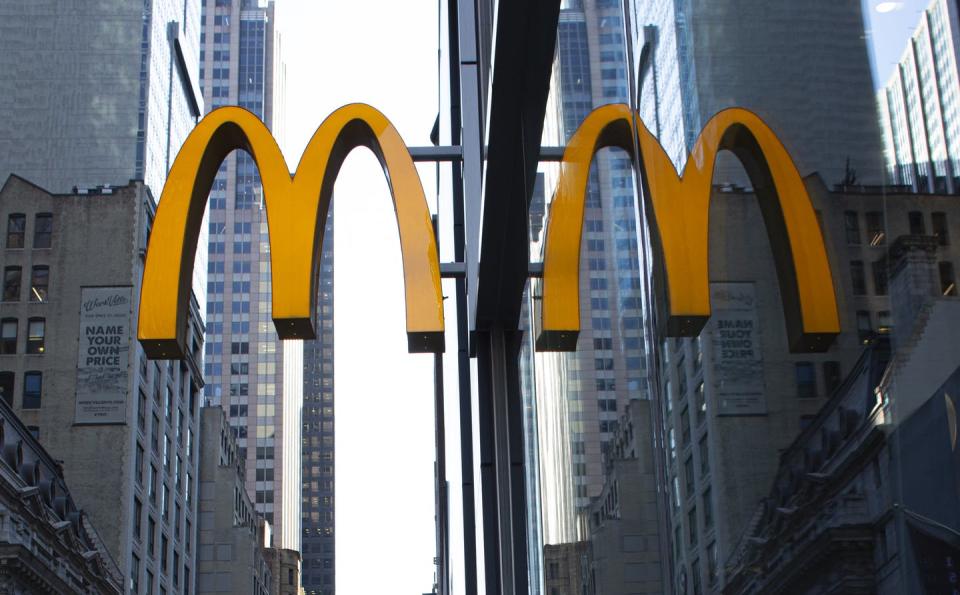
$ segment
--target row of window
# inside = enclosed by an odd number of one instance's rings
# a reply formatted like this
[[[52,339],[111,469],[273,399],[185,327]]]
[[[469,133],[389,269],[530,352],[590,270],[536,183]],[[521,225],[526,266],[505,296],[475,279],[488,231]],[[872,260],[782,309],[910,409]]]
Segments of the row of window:
[[[32,267],[29,301],[34,302],[46,302],[48,298],[49,280],[49,267],[45,265],[37,265]],[[22,296],[22,266],[9,266],[4,268],[3,302],[20,301]]]
[[[939,261],[937,267],[941,294],[947,296],[957,296],[956,279],[953,263],[948,261]],[[870,264],[874,287],[874,295],[883,296],[887,295],[889,290],[888,267],[887,261],[883,259]],[[864,296],[868,294],[864,261],[855,260],[850,262],[850,275],[853,295]]]
[[[885,244],[886,238],[883,213],[879,211],[865,212],[868,244],[872,246],[879,246]],[[847,245],[860,245],[862,241],[859,214],[855,211],[844,211],[844,225]],[[940,212],[933,212],[931,218],[933,235],[937,238],[939,245],[944,246],[949,245],[949,233],[946,213]],[[926,227],[923,213],[919,211],[910,211],[908,215],[909,234],[914,235],[926,235]]]
[[[38,371],[28,371],[24,373],[22,391],[22,409],[39,409],[41,405],[42,385],[42,372]],[[12,407],[14,406],[13,400],[14,392],[15,372],[4,371],[0,373],[0,398],[3,398],[6,403]]]
[[[34,317],[27,320],[26,354],[41,354],[45,352],[45,318]],[[19,321],[15,318],[5,318],[0,321],[0,354],[5,355],[16,354],[18,347]]]
[[[21,213],[15,213],[8,216],[8,227],[6,245],[7,249],[25,249],[26,215]],[[53,217],[52,213],[37,213],[35,217],[33,248],[37,249],[50,248],[52,240]]]

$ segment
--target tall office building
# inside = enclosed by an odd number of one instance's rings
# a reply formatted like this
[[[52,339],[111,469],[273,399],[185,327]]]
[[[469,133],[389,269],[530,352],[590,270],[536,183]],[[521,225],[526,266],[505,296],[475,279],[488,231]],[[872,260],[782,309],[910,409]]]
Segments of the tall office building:
[[[778,133],[804,176],[817,171],[830,186],[855,179],[860,182],[880,183],[883,179],[882,145],[860,0],[817,0],[801,4],[760,0],[629,0],[629,13],[640,113],[645,124],[659,138],[678,169],[685,164],[687,153],[705,123],[716,113],[728,107],[744,107],[757,113]],[[730,158],[718,163],[724,178],[717,182],[743,182],[746,178]]]
[[[200,0],[163,0],[87,2],[50,1],[41,3],[5,0],[0,3],[0,166],[0,180],[13,172],[52,192],[69,192],[74,186],[125,185],[131,179],[143,179],[155,196],[159,196],[167,172],[182,142],[202,112],[197,86]]]
[[[272,323],[268,232],[259,173],[250,155],[238,152],[227,157],[216,176],[209,200],[209,244],[206,359],[204,372],[206,402],[223,406],[236,435],[241,458],[246,460],[246,487],[257,509],[275,528],[273,546],[300,550],[300,455],[302,388],[302,342],[280,342]],[[226,105],[239,105],[258,115],[278,138],[282,138],[281,120],[284,67],[280,57],[280,40],[273,2],[265,5],[253,0],[204,0],[200,58],[204,97],[211,109]]]
[[[612,438],[619,412],[630,399],[647,398],[641,307],[639,258],[637,244],[632,161],[626,153],[609,151],[597,155],[587,190],[581,269],[587,273],[581,276],[581,313],[583,324],[576,353],[565,355],[568,398],[575,403],[570,410],[576,507],[583,508],[600,493],[603,483],[602,449]],[[555,90],[556,125],[549,125],[546,134],[556,136],[550,144],[564,144],[589,112],[600,105],[627,101],[627,72],[622,22],[617,5],[601,2],[584,2],[561,10],[557,46],[559,88]]]
[[[957,4],[948,0],[934,0],[925,11],[892,76],[878,96],[890,182],[910,186],[916,191],[960,193],[960,78],[957,61],[960,50],[960,24]]]
[[[333,215],[332,208],[327,220],[321,260],[318,309],[315,324],[318,339],[304,342],[302,437],[302,563],[301,584],[308,595],[334,595],[335,587],[334,428],[334,326]]]
[[[56,0],[42,3],[0,0],[0,181],[14,173],[56,194],[78,189],[126,185],[131,179],[142,180],[159,200],[166,175],[187,135],[203,112],[197,75],[200,29],[200,0],[163,0],[83,2]],[[192,288],[201,304],[205,302],[206,278],[206,229],[201,231]]]
[[[146,242],[155,211],[153,199],[142,182],[86,194],[52,195],[17,176],[10,176],[0,191],[0,218],[7,223],[0,256],[3,262],[4,278],[0,317],[0,393],[54,459],[61,460],[74,498],[93,522],[105,548],[118,563],[130,593],[192,592],[195,575],[199,415],[203,326],[197,301],[190,300],[185,332],[188,353],[183,361],[148,361],[136,342],[137,303],[143,272]]]

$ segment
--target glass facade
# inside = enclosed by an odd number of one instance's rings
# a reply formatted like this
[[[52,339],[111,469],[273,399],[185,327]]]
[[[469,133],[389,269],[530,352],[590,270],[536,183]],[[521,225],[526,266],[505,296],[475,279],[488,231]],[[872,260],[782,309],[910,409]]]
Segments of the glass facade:
[[[947,0],[934,0],[921,14],[913,35],[903,52],[902,57],[890,79],[878,93],[890,183],[911,187],[914,191],[955,193],[960,182],[960,105],[957,53],[960,42],[960,25],[957,5]]]
[[[317,319],[315,325],[318,335],[316,340],[304,342],[302,437],[301,461],[302,467],[302,565],[301,584],[308,595],[332,595],[335,591],[335,461],[334,432],[335,428],[334,355],[334,302],[333,211],[328,216],[322,249]]]
[[[467,261],[468,310],[456,319],[470,330],[471,451],[462,447],[447,467],[473,468],[459,511],[465,542],[456,547],[449,581],[466,592],[593,593],[720,593],[819,592],[844,584],[871,592],[935,592],[949,583],[958,532],[953,393],[960,351],[942,342],[956,326],[953,186],[948,101],[933,107],[927,97],[953,97],[960,89],[948,72],[954,51],[946,37],[957,12],[954,3],[933,2],[903,55],[920,78],[894,74],[903,91],[884,90],[876,103],[868,43],[884,43],[864,30],[865,11],[875,10],[874,2],[819,2],[803,7],[754,2],[562,1],[541,30],[513,4],[476,2],[477,46],[468,34],[450,35],[443,107],[469,121],[469,81],[478,80],[481,133],[472,137],[463,126],[463,174],[444,198],[470,218],[472,190],[481,204],[477,235],[465,234],[466,256],[480,255],[476,278]],[[797,342],[795,255],[780,246],[790,233],[775,188],[783,188],[777,158],[756,149],[750,132],[709,129],[713,116],[735,106],[749,109],[781,140],[808,199],[807,215],[823,248],[839,326],[820,342]],[[643,135],[600,132],[584,187],[581,236],[563,238],[577,247],[579,333],[559,351],[543,338],[551,253],[547,231],[569,214],[559,202],[564,178],[584,164],[559,158],[595,108],[623,103]],[[692,324],[675,322],[665,243],[671,222],[665,203],[703,221],[709,313]],[[722,148],[700,199],[688,188],[663,199],[664,173],[649,137],[656,138],[678,175],[697,176],[712,141]],[[509,230],[484,243],[519,196],[527,201],[523,236],[531,264],[519,270],[503,254],[512,243]],[[926,134],[924,156],[897,170],[913,176],[888,185],[885,157],[911,150],[896,138],[915,139]],[[470,142],[484,138],[483,187],[470,187]],[[500,33],[510,17],[524,22],[525,46]],[[539,114],[543,125],[511,137],[512,123]],[[439,139],[457,144],[457,131],[451,125]],[[461,52],[477,56],[475,71]]]

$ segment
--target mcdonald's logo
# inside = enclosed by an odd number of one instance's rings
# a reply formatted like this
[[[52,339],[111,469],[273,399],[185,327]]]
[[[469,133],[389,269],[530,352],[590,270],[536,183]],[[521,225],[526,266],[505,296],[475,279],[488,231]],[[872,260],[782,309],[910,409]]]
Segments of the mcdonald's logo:
[[[170,171],[160,199],[148,247],[140,302],[138,338],[149,358],[180,359],[185,353],[185,327],[194,258],[206,201],[219,166],[231,151],[242,148],[253,157],[261,176],[268,225],[272,279],[272,315],[280,339],[307,339],[315,337],[314,321],[321,245],[335,178],[348,152],[359,146],[367,146],[377,156],[388,179],[400,235],[405,289],[408,348],[410,352],[442,352],[444,324],[437,249],[428,206],[412,159],[396,129],[383,114],[369,105],[351,104],[336,110],[321,124],[309,142],[293,177],[270,131],[253,113],[237,107],[222,107],[209,113],[188,136]]]
[[[714,116],[703,129],[680,175],[659,143],[627,105],[616,104],[599,107],[584,120],[565,149],[558,184],[548,220],[544,252],[541,308],[542,316],[537,345],[538,350],[574,351],[579,330],[579,255],[589,168],[596,152],[605,147],[620,147],[643,165],[642,180],[650,200],[655,240],[664,263],[668,336],[691,336],[699,333],[710,315],[708,263],[708,218],[714,166],[718,151],[731,150],[742,162],[754,186],[773,251],[779,282],[791,351],[825,351],[840,330],[835,291],[824,242],[811,201],[793,161],[772,130],[756,114],[740,108],[727,109]]]
[[[308,144],[293,177],[273,137],[258,117],[239,107],[224,107],[210,112],[189,135],[174,162],[161,195],[147,253],[140,304],[138,338],[149,358],[181,358],[185,353],[186,316],[194,258],[206,200],[220,164],[234,149],[243,149],[252,156],[261,174],[268,225],[273,290],[272,313],[280,339],[313,339],[320,249],[335,178],[348,152],[361,145],[370,148],[379,159],[389,184],[401,240],[409,352],[441,352],[444,347],[444,324],[438,255],[429,211],[412,158],[395,128],[383,114],[367,104],[350,104],[335,111],[321,124]],[[739,157],[754,185],[774,253],[791,350],[824,352],[840,330],[833,282],[824,242],[809,196],[789,154],[770,128],[756,115],[740,108],[727,109],[712,117],[697,140],[681,176],[655,138],[626,104],[612,104],[595,109],[576,131],[565,150],[546,233],[538,351],[573,351],[580,330],[579,261],[587,183],[593,155],[603,147],[619,147],[640,160],[644,169],[641,177],[650,198],[654,227],[666,274],[668,336],[697,335],[710,315],[708,264],[708,217],[714,164],[719,150],[730,150]]]

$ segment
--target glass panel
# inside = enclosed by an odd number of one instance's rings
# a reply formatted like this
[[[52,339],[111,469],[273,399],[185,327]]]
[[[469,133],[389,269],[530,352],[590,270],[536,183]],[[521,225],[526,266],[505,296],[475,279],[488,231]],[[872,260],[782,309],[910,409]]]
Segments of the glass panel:
[[[11,214],[8,219],[7,240],[6,247],[19,249],[24,247],[24,238],[26,222],[26,217],[22,214]]]
[[[27,353],[32,354],[40,354],[45,352],[45,319],[31,318],[28,323]]]
[[[36,249],[50,248],[51,244],[53,227],[53,218],[52,214],[46,213],[41,213],[36,215],[35,222],[33,246]]]
[[[49,267],[45,266],[34,266],[32,270],[30,301],[39,302],[43,302],[47,301],[47,297],[49,284]]]
[[[5,267],[4,292],[3,301],[19,301],[21,293],[21,267]]]

